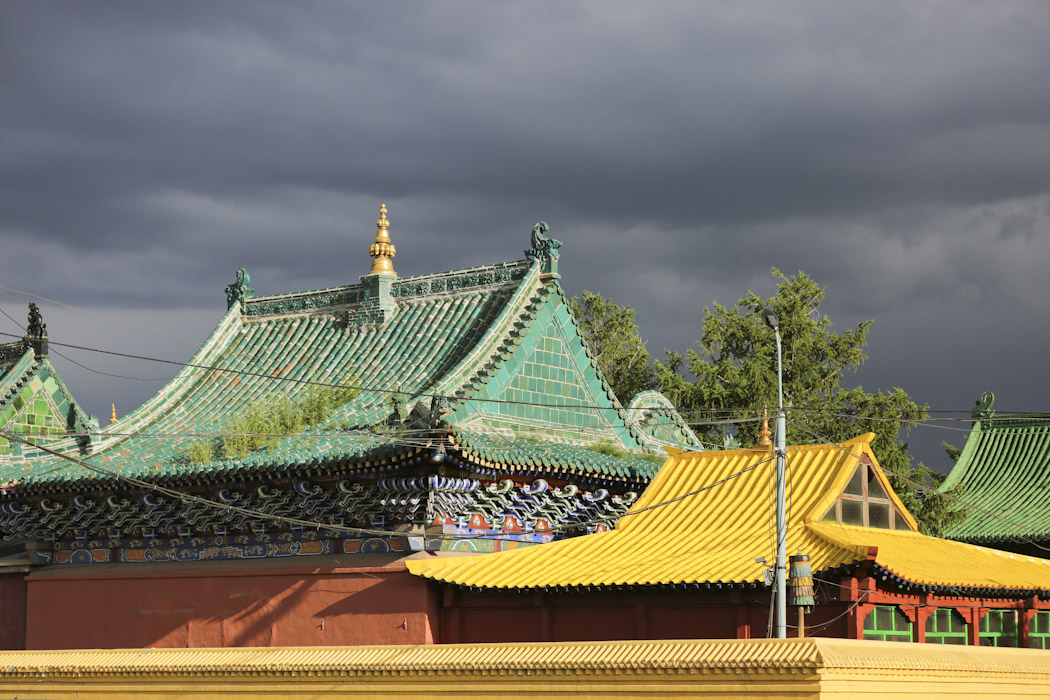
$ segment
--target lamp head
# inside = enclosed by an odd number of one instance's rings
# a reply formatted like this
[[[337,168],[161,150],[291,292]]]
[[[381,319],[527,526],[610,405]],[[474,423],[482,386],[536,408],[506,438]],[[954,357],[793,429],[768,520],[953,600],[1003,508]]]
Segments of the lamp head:
[[[767,308],[761,312],[761,317],[768,327],[775,330],[779,328],[779,320],[776,314],[772,310]]]

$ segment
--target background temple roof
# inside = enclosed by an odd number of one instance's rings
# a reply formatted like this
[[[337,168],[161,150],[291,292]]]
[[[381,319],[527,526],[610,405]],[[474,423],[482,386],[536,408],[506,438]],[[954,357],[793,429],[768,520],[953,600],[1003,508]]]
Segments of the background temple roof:
[[[999,416],[994,413],[994,395],[986,391],[973,413],[975,421],[954,467],[940,488],[943,492],[960,486],[959,499],[966,504],[964,521],[947,529],[947,537],[970,542],[994,542],[1023,544],[1035,541],[1050,542],[1050,413],[1014,414]]]

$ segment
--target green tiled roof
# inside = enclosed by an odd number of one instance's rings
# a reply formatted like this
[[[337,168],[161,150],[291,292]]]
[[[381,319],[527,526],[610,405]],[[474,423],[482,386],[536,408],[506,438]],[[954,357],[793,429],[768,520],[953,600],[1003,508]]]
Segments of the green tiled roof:
[[[994,397],[986,393],[982,404],[974,411],[976,419],[956,464],[941,487],[942,492],[957,486],[962,486],[961,500],[967,504],[965,520],[945,533],[949,538],[976,543],[1045,541],[1050,540],[1050,414],[1035,414],[996,416],[991,408]]]
[[[220,479],[257,471],[276,472],[292,466],[370,466],[411,456],[430,443],[424,439],[411,443],[380,429],[392,417],[391,390],[409,396],[406,414],[433,394],[452,397],[448,422],[457,426],[461,449],[479,469],[491,464],[531,473],[593,476],[616,481],[648,481],[656,466],[633,456],[624,459],[587,450],[578,443],[611,442],[630,451],[654,446],[643,431],[625,421],[626,412],[612,394],[582,342],[555,276],[544,273],[538,261],[520,261],[445,273],[381,280],[390,291],[381,308],[375,299],[376,279],[362,278],[362,284],[300,293],[237,300],[187,367],[145,404],[93,437],[85,460],[118,474],[144,479]],[[286,395],[294,400],[310,389],[305,382],[354,383],[364,390],[305,435],[282,439],[275,449],[264,448],[243,459],[194,464],[186,456],[193,441],[222,432],[230,417],[246,406]],[[22,487],[54,487],[110,479],[66,461],[28,448],[24,459],[0,454],[0,483],[16,479]],[[26,374],[59,380],[45,358],[34,359],[31,351],[0,377],[0,412]],[[491,438],[520,431],[540,431],[550,438],[542,443]],[[74,439],[55,436],[48,445],[78,455]],[[5,414],[0,428],[21,433]]]
[[[550,442],[520,437],[495,434],[482,434],[465,430],[455,430],[454,435],[457,443],[467,455],[483,464],[487,462],[497,465],[512,465],[520,468],[523,473],[538,475],[596,474],[614,480],[646,483],[654,476],[660,465],[643,458],[629,455],[619,456],[604,454],[593,449],[576,444]]]
[[[64,440],[67,433],[97,429],[97,421],[83,413],[46,357],[36,358],[32,349],[23,349],[23,353],[16,361],[8,363],[0,376],[0,427],[23,436],[29,441],[47,444],[59,440]],[[21,446],[0,436],[0,460],[21,452]],[[4,470],[0,469],[0,481],[7,481]]]

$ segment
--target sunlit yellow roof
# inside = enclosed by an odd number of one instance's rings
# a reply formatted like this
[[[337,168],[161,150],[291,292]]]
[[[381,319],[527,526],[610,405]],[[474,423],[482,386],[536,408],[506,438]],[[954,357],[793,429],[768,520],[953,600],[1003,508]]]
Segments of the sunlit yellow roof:
[[[78,698],[90,700],[181,698],[199,700],[260,697],[287,700],[335,700],[349,697],[403,699],[445,697],[551,700],[555,698],[584,697],[593,700],[636,698],[860,698],[872,695],[950,700],[966,697],[1006,699],[1045,697],[1050,677],[1050,651],[977,646],[969,647],[813,637],[798,639],[665,640],[360,647],[301,647],[0,651],[0,698]]]
[[[673,452],[642,497],[618,523],[613,531],[500,553],[463,558],[413,561],[407,564],[414,574],[460,585],[488,588],[535,588],[706,583],[755,583],[763,581],[763,567],[755,558],[775,559],[773,484],[775,461],[770,451],[730,450],[695,453]],[[874,557],[874,563],[910,584],[978,589],[1050,590],[1050,562],[928,537],[911,530],[888,530],[817,523],[847,484],[860,457],[866,455],[876,476],[910,528],[917,526],[890,487],[870,448],[871,432],[841,445],[808,445],[788,448],[788,506],[787,551],[808,553],[814,572]]]
[[[1050,589],[1050,560],[947,540],[930,537],[915,532],[884,530],[824,523],[811,523],[806,526],[823,539],[845,550],[866,551],[872,547],[877,548],[876,564],[902,580],[920,585],[957,587],[975,589],[1038,590]]]

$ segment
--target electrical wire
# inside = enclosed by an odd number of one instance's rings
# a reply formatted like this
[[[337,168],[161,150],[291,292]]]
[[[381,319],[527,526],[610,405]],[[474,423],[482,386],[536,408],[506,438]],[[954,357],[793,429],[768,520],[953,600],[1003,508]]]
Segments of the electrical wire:
[[[371,386],[339,384],[271,375],[217,366],[183,362],[65,343],[49,340],[50,345],[138,360],[270,380],[288,382],[303,385],[356,390],[363,392],[426,398],[469,401],[484,403],[578,410],[608,411],[633,410],[659,412],[660,408],[646,407],[602,406],[595,404],[565,404],[532,402],[504,399],[469,397],[428,393],[417,393]],[[913,427],[925,427],[969,433],[971,429],[938,424],[947,422],[972,423],[977,420],[988,422],[1016,420],[1020,417],[1032,422],[1050,422],[1050,415],[1034,415],[1024,412],[1000,412],[994,416],[978,418],[951,417],[915,419],[887,416],[866,416],[847,413],[834,409],[795,407],[784,411],[798,413],[818,413],[856,421],[860,420],[903,423]],[[744,407],[696,409],[681,409],[673,407],[686,426],[697,427],[741,424],[758,422],[757,412],[765,407]],[[142,381],[169,381],[174,378],[151,378],[107,373],[82,364],[56,350],[56,354],[85,369],[105,376]],[[738,413],[756,411],[756,417],[728,418],[713,420],[689,420],[690,417],[722,413]],[[681,426],[676,420],[658,421],[649,421],[652,426]],[[969,411],[935,410],[934,413],[970,413]],[[0,336],[23,338],[15,334],[0,332]]]
[[[34,298],[66,308],[91,314],[121,323],[126,325],[143,329],[163,334],[196,345],[200,345],[200,341],[187,338],[166,330],[154,328],[137,322],[127,320],[100,312],[91,309],[68,304],[32,293],[21,291],[0,285],[0,289],[13,293]]]
[[[35,445],[18,435],[0,429],[0,436],[40,450],[85,469],[146,490],[168,496],[184,503],[192,502],[222,511],[230,511],[267,520],[334,532],[380,536],[419,537],[435,540],[487,539],[492,540],[519,541],[516,537],[482,534],[450,534],[410,533],[344,526],[276,515],[217,501],[163,486],[114,471],[62,453],[41,445]],[[766,458],[717,481],[698,488],[688,493],[638,509],[632,509],[619,516],[612,515],[590,520],[551,526],[545,532],[564,532],[591,526],[606,524],[610,521],[636,515],[669,505],[718,487],[768,462]]]
[[[169,381],[175,377],[155,378],[147,378],[110,373],[99,370],[83,364],[56,350],[55,354],[72,363],[90,372],[104,376],[116,378],[143,381]],[[14,323],[14,325],[24,331],[27,330],[20,323],[4,310],[0,307],[0,314],[2,314]]]
[[[869,591],[863,591],[857,601],[855,601],[843,612],[831,619],[821,623],[813,625],[805,625],[806,631],[813,631],[822,629],[830,625],[853,611],[862,602],[869,596]],[[789,624],[785,626],[795,629],[799,629],[797,625],[791,625]]]
[[[352,385],[293,378],[211,365],[204,365],[70,344],[49,340],[49,345],[69,348],[132,359],[263,379],[312,386],[357,390],[362,392],[439,399],[472,401],[482,403],[514,405],[572,410],[625,410],[660,411],[651,407],[633,407],[602,406],[595,404],[541,403],[506,399],[466,397],[431,393],[419,393],[362,385]],[[831,409],[796,407],[784,411],[796,413],[818,413],[856,421],[862,420],[904,423],[914,427],[929,427],[968,433],[972,429],[941,425],[937,423],[952,422],[973,423],[976,418],[929,418],[913,420],[899,417],[855,415]],[[743,407],[712,409],[681,409],[674,407],[683,423],[691,427],[715,426],[754,423],[762,420],[757,417],[727,418],[715,420],[688,420],[693,415],[703,416],[713,413],[729,413],[761,410],[762,407]],[[1000,415],[979,419],[987,422],[1016,420],[1018,415],[1029,421],[1050,421],[1050,416],[1032,415],[1020,412],[1001,413]],[[152,378],[106,373],[81,364],[56,350],[56,354],[90,371],[107,376],[143,381],[170,381],[171,378]],[[680,422],[673,420],[648,422],[654,426],[679,426]],[[0,331],[0,335],[17,338],[23,337]],[[952,411],[936,411],[944,414]]]
[[[580,410],[601,410],[624,411],[628,410],[651,411],[662,410],[649,407],[602,406],[595,404],[554,404],[490,398],[469,397],[431,393],[415,393],[401,390],[348,384],[343,384],[285,377],[239,369],[171,360],[108,350],[48,340],[49,346],[57,346],[125,358],[152,362],[221,373],[227,373],[241,376],[293,383],[298,385],[357,390],[362,392],[423,398],[442,399],[471,402]],[[707,425],[722,425],[755,422],[761,419],[756,418],[737,418],[697,423]],[[21,337],[10,333],[0,332],[0,336]]]

